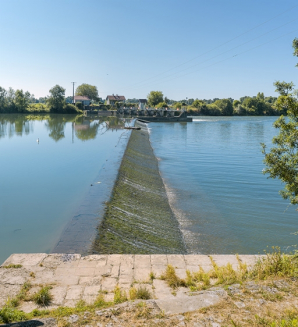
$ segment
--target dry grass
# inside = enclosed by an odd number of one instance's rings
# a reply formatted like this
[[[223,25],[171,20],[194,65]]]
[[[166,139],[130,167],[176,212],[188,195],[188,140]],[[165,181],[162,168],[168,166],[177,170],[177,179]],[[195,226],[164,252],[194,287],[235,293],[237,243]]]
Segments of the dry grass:
[[[114,290],[114,303],[117,304],[122,303],[128,300],[126,292],[119,287],[120,286],[116,286],[116,288]]]
[[[179,278],[176,274],[174,267],[172,265],[168,265],[165,272],[161,275],[161,279],[166,281],[169,286],[174,289],[175,289],[182,286],[186,286],[186,281],[183,279]]]
[[[142,299],[143,300],[148,300],[152,298],[152,296],[148,289],[144,286],[139,286],[138,288],[132,287],[129,291],[129,296],[130,300]]]

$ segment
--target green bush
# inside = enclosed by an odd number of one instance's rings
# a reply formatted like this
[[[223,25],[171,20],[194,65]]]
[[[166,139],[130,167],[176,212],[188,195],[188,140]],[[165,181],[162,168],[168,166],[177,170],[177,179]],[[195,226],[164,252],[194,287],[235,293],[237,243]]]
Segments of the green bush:
[[[63,107],[63,112],[68,113],[77,113],[82,111],[76,106],[72,104],[65,104],[64,109]]]
[[[160,102],[157,106],[157,108],[164,108],[168,107],[168,104],[165,102]]]
[[[83,110],[84,107],[82,102],[76,102],[75,105],[76,108],[80,110]]]

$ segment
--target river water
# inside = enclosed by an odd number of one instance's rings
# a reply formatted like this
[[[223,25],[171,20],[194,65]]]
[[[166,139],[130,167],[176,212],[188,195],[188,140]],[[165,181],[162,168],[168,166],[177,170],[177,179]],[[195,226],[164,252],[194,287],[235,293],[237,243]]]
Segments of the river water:
[[[279,180],[268,179],[262,172],[264,166],[260,143],[264,142],[270,147],[272,137],[278,133],[272,126],[277,117],[194,117],[194,121],[190,123],[150,123],[151,134],[150,139],[156,155],[159,159],[161,174],[167,187],[172,206],[181,224],[189,253],[217,253],[221,254],[236,253],[246,254],[261,253],[269,247],[274,246],[280,246],[283,251],[294,250],[293,245],[298,244],[298,236],[292,234],[298,230],[298,213],[293,206],[289,205],[289,201],[282,199],[278,192],[283,187]]]
[[[105,207],[104,202],[109,199],[129,134],[123,130],[124,120],[115,117],[109,118],[92,119],[69,115],[1,115],[0,121],[0,264],[12,253],[29,252],[50,252],[58,247],[62,251],[79,252],[82,240],[89,241],[94,235],[96,226],[101,220]],[[272,137],[278,132],[271,126],[277,117],[202,117],[194,117],[193,123],[149,123],[150,139],[168,192],[172,207],[178,218],[190,253],[262,253],[267,246],[279,246],[285,251],[292,250],[298,236],[292,234],[298,230],[298,212],[277,194],[283,185],[277,180],[268,179],[262,173],[263,166],[260,142],[270,144]],[[77,227],[80,222],[84,223],[84,230]],[[67,231],[68,239],[62,231]]]
[[[109,118],[91,119],[70,115],[49,115],[39,116],[20,114],[0,114],[0,264],[12,253],[41,252],[51,252],[59,240],[64,240],[62,232],[75,218],[77,222],[81,216],[85,221],[85,227],[89,224],[95,233],[94,224],[98,224],[103,214],[104,206],[104,201],[108,201],[127,141],[129,133],[123,131],[124,121],[115,117]],[[86,237],[89,241],[93,234],[75,231],[77,235],[69,228],[73,240],[77,242],[75,250],[80,250],[78,240],[79,236]]]

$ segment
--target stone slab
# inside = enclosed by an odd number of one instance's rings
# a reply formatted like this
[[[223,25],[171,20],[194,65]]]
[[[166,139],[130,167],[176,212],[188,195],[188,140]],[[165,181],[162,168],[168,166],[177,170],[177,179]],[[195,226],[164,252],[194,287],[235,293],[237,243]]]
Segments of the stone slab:
[[[210,306],[218,304],[222,299],[221,297],[215,294],[202,294],[194,296],[188,296],[184,295],[162,299],[156,300],[158,307],[166,313],[164,314],[180,314],[197,310],[201,308]]]
[[[165,272],[168,264],[172,265],[180,278],[185,278],[187,269],[193,272],[199,271],[201,266],[206,272],[212,268],[211,256],[203,255],[92,255],[84,257],[78,254],[50,254],[38,253],[36,254],[13,254],[5,261],[4,265],[15,264],[21,264],[22,268],[0,268],[0,310],[8,298],[16,296],[25,282],[30,282],[33,287],[32,292],[44,285],[50,285],[53,298],[51,309],[60,305],[74,307],[78,301],[83,299],[88,303],[94,302],[100,291],[107,292],[105,295],[108,300],[113,300],[116,285],[127,292],[132,285],[137,288],[146,283],[151,282],[149,273],[153,272],[156,278]],[[188,294],[189,290],[181,288],[173,291],[164,280],[154,279],[152,285],[146,284],[150,289],[155,299],[159,301],[160,308],[166,312],[177,312],[181,313],[193,310],[217,301],[218,297],[223,298],[222,294],[214,292],[204,293],[204,300],[201,294]],[[214,262],[220,266],[225,265],[229,262],[237,269],[239,265],[238,259],[249,266],[254,264],[261,256],[257,255],[239,255],[237,260],[237,255],[211,255]],[[29,312],[34,308],[34,304],[29,302],[22,304],[23,311]]]

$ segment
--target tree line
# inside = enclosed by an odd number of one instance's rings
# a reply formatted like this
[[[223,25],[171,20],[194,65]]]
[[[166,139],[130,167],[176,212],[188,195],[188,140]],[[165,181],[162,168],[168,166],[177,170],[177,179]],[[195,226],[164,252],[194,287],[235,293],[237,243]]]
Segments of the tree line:
[[[161,91],[152,91],[147,95],[148,105],[157,108],[163,108],[180,109],[184,107],[190,115],[211,115],[215,116],[222,115],[228,116],[233,115],[279,115],[280,112],[276,106],[277,97],[265,97],[263,93],[259,92],[256,96],[251,97],[247,96],[241,97],[238,101],[231,98],[220,99],[218,98],[208,100],[192,99],[177,101],[171,100],[164,96]]]
[[[80,112],[80,109],[72,104],[67,103],[65,97],[65,90],[62,86],[56,85],[49,90],[50,95],[47,97],[41,99],[41,101],[35,99],[34,95],[27,91],[25,93],[22,89],[20,90],[15,90],[10,87],[7,91],[4,87],[0,87],[0,113],[27,113],[33,112],[42,113],[46,112],[59,113],[75,113]]]

